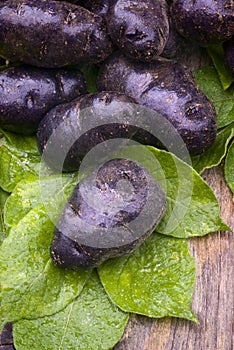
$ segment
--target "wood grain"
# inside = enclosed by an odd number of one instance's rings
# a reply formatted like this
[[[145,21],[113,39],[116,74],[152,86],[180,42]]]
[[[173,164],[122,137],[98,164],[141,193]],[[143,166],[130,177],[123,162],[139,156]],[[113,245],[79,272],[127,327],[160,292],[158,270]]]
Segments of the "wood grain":
[[[151,319],[141,316],[132,316],[121,341],[115,346],[114,350],[234,350],[234,237],[233,232],[217,232],[201,238],[196,238],[189,240],[190,250],[196,261],[196,279],[195,290],[193,298],[192,308],[199,320],[198,324],[185,320],[168,318],[160,319]],[[214,191],[220,203],[222,219],[234,230],[234,207],[232,195],[226,184],[223,176],[222,167],[218,167],[205,172],[203,176]]]

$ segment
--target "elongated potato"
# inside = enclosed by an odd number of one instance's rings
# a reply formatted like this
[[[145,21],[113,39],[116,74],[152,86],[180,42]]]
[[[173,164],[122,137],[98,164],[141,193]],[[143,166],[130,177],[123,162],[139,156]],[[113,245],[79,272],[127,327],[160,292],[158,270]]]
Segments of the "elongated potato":
[[[81,96],[67,104],[62,104],[50,110],[40,122],[37,135],[39,150],[43,155],[43,159],[53,168],[60,171],[77,171],[82,161],[86,154],[99,144],[106,141],[116,139],[122,139],[133,140],[139,143],[157,146],[161,145],[157,137],[151,134],[147,125],[151,125],[151,119],[155,116],[151,112],[146,121],[141,121],[143,113],[139,113],[139,109],[134,100],[123,94],[115,92],[102,92],[95,94],[89,94]],[[104,143],[105,150],[104,157],[109,156],[112,150],[108,143]],[[118,141],[119,146],[122,141]]]
[[[86,93],[86,85],[83,76],[79,71],[60,69],[49,70],[47,69],[34,68],[29,66],[23,66],[19,67],[11,68],[5,70],[0,73],[0,127],[4,129],[27,135],[36,132],[39,122],[50,109],[59,104],[70,101],[82,94]]]
[[[213,105],[198,87],[195,82],[190,71],[176,61],[162,60],[146,65],[126,58],[123,54],[118,53],[111,56],[103,66],[98,78],[98,87],[99,91],[105,90],[122,92],[135,99],[136,102],[154,110],[158,112],[168,120],[175,128],[181,136],[191,154],[198,154],[209,148],[216,138],[216,113]]]
[[[63,2],[47,0],[14,0],[9,0],[0,5],[0,56],[12,61],[18,61],[36,66],[50,68],[60,67],[73,64],[77,64],[81,62],[99,62],[106,58],[112,51],[112,45],[107,34],[105,25],[102,18],[77,5],[67,2]]]

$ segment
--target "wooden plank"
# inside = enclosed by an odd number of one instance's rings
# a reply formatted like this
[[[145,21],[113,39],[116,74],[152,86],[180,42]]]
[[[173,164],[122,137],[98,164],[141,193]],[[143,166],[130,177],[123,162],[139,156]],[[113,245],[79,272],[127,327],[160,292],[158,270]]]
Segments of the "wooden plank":
[[[115,350],[234,350],[234,236],[232,232],[218,232],[201,238],[196,238],[189,240],[189,244],[191,252],[195,258],[197,272],[195,290],[192,307],[199,320],[198,324],[184,320],[168,318],[155,320],[140,316],[133,316],[130,321],[121,342],[115,346]],[[225,182],[223,175],[222,168],[220,167],[206,171],[203,177],[207,181],[214,191],[220,203],[222,219],[234,230],[234,208],[232,196]]]

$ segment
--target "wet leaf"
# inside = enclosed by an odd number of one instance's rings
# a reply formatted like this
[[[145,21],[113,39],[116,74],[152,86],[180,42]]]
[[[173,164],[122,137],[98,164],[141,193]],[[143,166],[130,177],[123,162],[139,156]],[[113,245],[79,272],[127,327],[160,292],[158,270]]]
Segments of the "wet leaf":
[[[198,84],[201,89],[213,103],[215,107],[217,114],[217,119],[218,129],[228,125],[234,121],[234,86],[229,87],[225,92],[220,82],[218,74],[215,68],[211,66],[208,67],[205,67],[195,72],[194,73],[196,80]]]
[[[196,322],[196,318],[190,308],[194,286],[195,274],[195,265],[193,257],[190,255],[186,240],[172,238],[157,234],[154,234],[145,242],[131,255],[106,261],[98,270],[101,281],[107,293],[112,301],[124,311],[142,314],[151,317],[159,317],[172,316],[185,318]]]
[[[96,273],[93,273],[87,284],[79,297],[71,303],[62,311],[51,316],[33,320],[23,320],[16,323],[13,328],[14,339],[17,350],[30,350],[34,348],[36,343],[37,348],[41,350],[53,350],[55,349],[68,350],[74,349],[79,350],[83,349],[94,350],[104,350],[111,349],[120,339],[122,335],[128,319],[128,314],[121,311],[110,301],[101,284]]]
[[[230,124],[230,125],[223,129],[218,132],[216,140],[212,146],[207,151],[200,155],[194,156],[192,158],[192,163],[195,170],[199,173],[201,173],[206,169],[219,165],[225,156],[227,152],[228,146],[230,142],[234,136],[234,124]]]
[[[0,139],[0,185],[5,191],[10,192],[14,189],[15,185],[23,178],[30,176],[35,176],[39,173],[41,158],[37,150],[36,139],[35,137],[28,137],[17,135],[12,133],[8,133],[4,132],[4,137]]]
[[[0,324],[2,328],[7,322],[18,320],[24,318],[30,318],[41,317],[45,315],[50,315],[62,309],[76,297],[82,290],[89,272],[85,271],[65,271],[54,266],[50,257],[49,247],[53,236],[54,225],[50,220],[43,205],[39,205],[27,213],[21,221],[13,228],[3,242],[0,248],[0,271],[1,291],[0,293],[1,303]]]
[[[226,67],[225,63],[223,45],[222,43],[220,44],[212,45],[208,48],[208,52],[211,58],[219,76],[220,81],[224,90],[228,89],[234,81],[234,78],[231,73],[229,69]]]
[[[53,175],[46,177],[29,177],[19,182],[6,202],[4,219],[7,231],[9,231],[13,226],[17,226],[19,221],[32,209],[39,204],[43,204],[50,218],[56,223],[65,202],[78,181],[76,174],[67,174],[65,175]]]

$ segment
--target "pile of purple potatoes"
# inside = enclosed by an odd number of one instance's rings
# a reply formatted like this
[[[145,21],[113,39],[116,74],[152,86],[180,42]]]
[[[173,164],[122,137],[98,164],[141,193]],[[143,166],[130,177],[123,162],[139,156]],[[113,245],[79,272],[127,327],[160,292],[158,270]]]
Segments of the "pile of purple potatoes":
[[[128,138],[145,145],[163,147],[158,139],[145,128],[143,119],[140,127],[136,125],[136,111],[133,106],[143,106],[161,116],[161,122],[154,126],[163,132],[164,120],[169,121],[181,137],[190,155],[201,154],[215,142],[217,132],[216,113],[213,105],[198,87],[189,68],[180,63],[178,59],[186,47],[196,44],[202,47],[222,43],[225,50],[225,65],[234,74],[234,0],[131,0],[91,0],[69,1],[33,0],[8,0],[0,2],[0,56],[4,65],[6,61],[9,67],[0,72],[0,127],[5,130],[25,135],[37,134],[39,153],[46,154],[45,159],[54,170],[58,169],[61,158],[60,150],[65,149],[77,129],[77,137],[65,158],[62,172],[77,171],[86,153],[98,144],[116,138]],[[133,190],[132,203],[125,202],[127,208],[106,213],[103,207],[99,210],[89,207],[80,188],[85,187],[88,192],[92,191],[93,181],[92,175],[76,186],[75,190],[66,204],[57,227],[51,247],[51,255],[55,263],[61,267],[77,269],[96,266],[111,257],[129,253],[138,247],[141,242],[151,234],[165,211],[166,202],[165,195],[146,170],[136,162],[125,159],[118,159],[108,162],[99,169],[96,181],[96,194],[100,196],[101,205],[107,201],[107,207],[114,193],[124,201],[117,189],[119,180],[130,180]],[[154,218],[150,212],[141,229],[142,235],[129,238],[129,233],[125,232],[126,225],[138,217],[153,188],[155,197],[150,199],[155,207]],[[83,66],[95,66],[98,70],[95,93],[88,93],[85,79],[82,73]],[[79,238],[84,236],[85,226],[96,227],[94,234],[100,245],[96,247],[80,242]],[[116,226],[122,235],[123,244],[119,248],[106,246],[110,239],[107,232],[113,233]],[[81,111],[88,108],[92,111],[89,125],[84,130]],[[57,135],[52,152],[46,152],[54,132],[63,122],[64,128]],[[112,112],[117,104],[121,105],[120,116]],[[78,216],[78,222],[69,223],[69,217]],[[100,238],[105,237],[102,248]],[[110,114],[101,113],[107,108]],[[98,126],[93,127],[94,118]],[[87,232],[90,238],[93,232]]]

